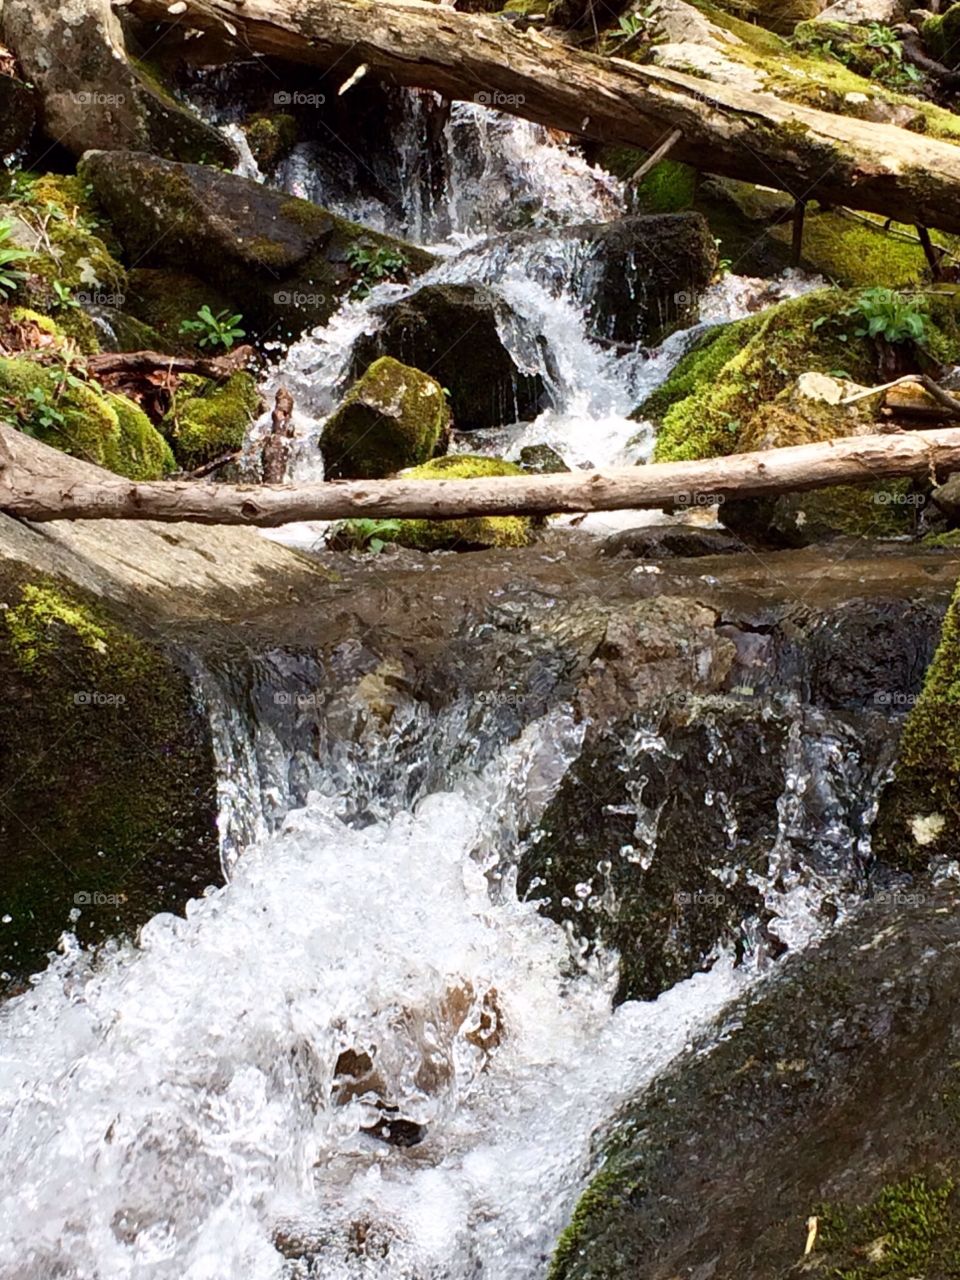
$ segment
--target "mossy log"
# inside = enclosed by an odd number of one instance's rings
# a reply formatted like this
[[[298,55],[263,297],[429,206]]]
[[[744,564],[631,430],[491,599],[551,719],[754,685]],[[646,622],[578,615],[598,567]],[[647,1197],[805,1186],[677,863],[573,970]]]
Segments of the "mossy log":
[[[404,479],[259,486],[180,482],[140,483],[125,481],[62,454],[0,424],[0,511],[32,521],[67,519],[141,519],[271,527],[294,521],[348,519],[362,517],[432,519],[672,507],[750,497],[765,497],[841,484],[871,484],[893,477],[946,475],[960,468],[960,428],[839,438],[819,443],[700,460],[545,476],[513,475],[460,480]]]
[[[534,32],[518,33],[498,20],[412,0],[302,0],[282,6],[274,0],[182,0],[177,6],[178,25],[232,34],[243,57],[251,50],[336,71],[333,93],[361,66],[403,85],[432,89],[452,99],[473,100],[608,145],[655,149],[668,131],[681,132],[671,157],[706,172],[781,188],[800,200],[816,199],[960,233],[960,147],[896,127],[829,113],[763,93],[709,81],[671,69],[585,53],[548,40]],[[147,20],[169,20],[167,0],[129,0],[128,10]]]

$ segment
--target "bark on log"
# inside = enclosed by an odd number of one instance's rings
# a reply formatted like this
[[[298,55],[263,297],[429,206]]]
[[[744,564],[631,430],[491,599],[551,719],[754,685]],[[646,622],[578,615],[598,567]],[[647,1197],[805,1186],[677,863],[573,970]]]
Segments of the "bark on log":
[[[356,518],[442,518],[676,507],[735,498],[769,496],[839,484],[868,483],[902,476],[935,476],[960,469],[960,428],[892,435],[873,435],[705,460],[552,475],[428,481],[423,480],[339,481],[287,486],[235,486],[172,481],[140,483],[125,480],[59,453],[1,425],[0,445],[7,444],[7,456],[0,447],[0,511],[32,521],[63,519],[135,519],[271,526],[296,521]]]
[[[171,355],[148,350],[113,353],[108,351],[86,357],[86,370],[95,377],[100,377],[123,373],[140,374],[162,373],[193,374],[219,381],[225,380],[244,366],[254,353],[251,346],[243,346],[226,355],[211,357],[194,357]]]
[[[654,149],[668,130],[683,134],[671,155],[703,171],[784,189],[799,200],[816,199],[960,233],[960,147],[894,126],[837,115],[665,68],[600,57],[551,42],[535,32],[519,33],[498,19],[468,14],[416,0],[180,0],[176,22],[188,28],[226,30],[235,34],[241,48],[335,70],[337,88],[360,64],[403,85],[436,90],[447,98],[480,101],[531,120],[604,143]],[[169,21],[167,0],[126,0],[132,12],[147,20]]]

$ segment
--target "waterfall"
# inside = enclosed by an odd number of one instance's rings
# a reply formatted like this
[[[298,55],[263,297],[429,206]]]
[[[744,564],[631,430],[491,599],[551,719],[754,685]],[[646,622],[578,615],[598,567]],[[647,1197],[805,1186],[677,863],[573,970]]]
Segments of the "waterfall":
[[[625,1100],[656,1078],[729,1002],[771,971],[758,946],[736,964],[732,948],[719,947],[711,967],[651,1000],[613,1004],[619,957],[602,948],[591,951],[517,892],[518,852],[581,753],[586,727],[561,703],[512,733],[473,720],[465,696],[441,712],[405,702],[380,736],[346,733],[339,671],[298,671],[305,692],[278,703],[285,719],[272,716],[248,672],[202,672],[197,676],[219,751],[225,885],[190,903],[183,918],[158,915],[138,935],[89,954],[65,934],[60,953],[24,994],[0,1008],[0,1217],[0,1280],[360,1280],[534,1280],[545,1276],[550,1252],[587,1178],[593,1136]],[[409,94],[400,142],[406,177],[394,208],[351,194],[350,174],[326,172],[308,147],[295,151],[280,174],[288,189],[441,249],[441,262],[421,281],[479,281],[498,291],[520,320],[504,341],[540,366],[552,401],[534,423],[509,425],[477,443],[513,457],[525,443],[548,442],[576,467],[647,456],[653,434],[627,414],[664,377],[700,328],[671,336],[656,351],[617,353],[589,336],[578,252],[550,229],[619,212],[623,192],[555,136],[474,105],[455,106],[442,134],[443,192],[429,194],[416,155],[428,102]],[[796,713],[767,871],[752,872],[782,940],[798,948],[817,936],[819,906],[831,895],[841,910],[858,899],[857,859],[866,857],[870,811],[889,760],[879,749],[863,761],[851,749],[857,728],[835,717]],[[297,401],[297,478],[322,474],[315,437],[342,392],[354,339],[376,323],[372,308],[407,287],[384,284],[285,351],[263,386],[289,385]],[[706,294],[702,325],[748,313],[761,284],[728,276]],[[504,248],[518,217],[545,232],[535,257]],[[645,857],[656,857],[656,814],[643,810],[640,786],[634,811]],[[727,798],[705,779],[704,805],[723,807]],[[318,750],[300,750],[301,717]],[[794,276],[780,283],[782,294],[810,286]],[[716,850],[717,881],[735,873]],[[643,743],[662,742],[648,725]]]

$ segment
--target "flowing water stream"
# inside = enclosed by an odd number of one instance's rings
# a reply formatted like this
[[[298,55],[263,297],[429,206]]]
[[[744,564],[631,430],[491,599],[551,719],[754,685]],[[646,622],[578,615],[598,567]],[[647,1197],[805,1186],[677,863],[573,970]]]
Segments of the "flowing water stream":
[[[185,918],[156,916],[138,937],[92,957],[65,935],[61,953],[26,993],[0,1009],[0,1216],[2,1280],[348,1280],[530,1280],[545,1276],[550,1252],[588,1176],[592,1136],[624,1100],[656,1076],[727,1002],[766,972],[758,953],[738,964],[721,948],[712,967],[651,1001],[613,1005],[618,957],[603,950],[590,954],[515,890],[519,833],[532,829],[581,749],[583,728],[561,704],[511,738],[486,726],[486,750],[472,752],[464,721],[394,722],[392,736],[364,758],[335,752],[291,791],[286,750],[209,674],[201,682],[219,746],[227,884],[189,905]],[[447,125],[448,182],[443,200],[427,201],[412,163],[403,216],[331,194],[309,152],[296,152],[283,171],[289,188],[442,248],[434,279],[484,281],[504,294],[530,329],[505,338],[542,359],[551,401],[535,423],[509,428],[487,446],[514,452],[527,440],[553,444],[575,466],[631,457],[629,409],[665,374],[690,337],[679,333],[655,353],[614,354],[588,339],[574,258],[557,239],[534,260],[505,254],[498,236],[519,193],[542,226],[615,215],[623,198],[616,185],[542,130],[463,105]],[[842,902],[856,896],[853,854],[863,855],[871,806],[889,759],[851,766],[850,729],[821,719],[795,731],[768,874],[758,878],[783,939],[801,948],[822,928],[816,910],[833,873],[826,864],[793,883],[785,873],[787,842],[840,850]],[[300,443],[296,475],[318,472],[316,433],[341,388],[351,341],[371,322],[370,305],[401,290],[386,285],[292,347],[265,385],[289,384],[296,397]],[[744,313],[762,285],[728,277],[705,300],[704,323]],[[411,741],[439,767],[411,785]],[[656,826],[638,804],[636,815],[656,858]],[[803,794],[820,795],[822,820],[811,828]],[[419,104],[412,98],[405,119],[415,155]],[[703,778],[704,805],[726,803]]]

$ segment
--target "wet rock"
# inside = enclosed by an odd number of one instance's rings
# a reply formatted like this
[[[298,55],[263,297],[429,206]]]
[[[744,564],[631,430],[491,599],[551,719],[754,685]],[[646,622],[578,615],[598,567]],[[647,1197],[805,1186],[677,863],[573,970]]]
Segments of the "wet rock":
[[[596,1172],[553,1256],[552,1280],[663,1280],[680,1275],[725,1280],[782,1280],[801,1272],[869,1277],[949,1275],[960,1232],[951,1190],[957,1175],[956,1065],[960,1042],[952,1010],[960,969],[960,913],[955,886],[920,885],[884,891],[817,947],[789,961],[780,975],[731,1010],[648,1091],[624,1109],[598,1144]],[[810,1217],[818,1227],[812,1254],[803,1257]]]
[[[9,156],[26,148],[32,138],[37,120],[37,102],[35,93],[31,87],[12,76],[0,74],[0,157]]]
[[[697,321],[699,298],[716,271],[717,247],[705,219],[695,212],[628,216],[607,223],[583,224],[545,232],[516,233],[506,238],[512,255],[522,254],[529,274],[550,286],[553,269],[552,257],[559,249],[568,259],[564,282],[584,304],[592,333],[614,343],[657,345],[672,330],[689,326]]]
[[[0,934],[0,990],[15,986],[40,967],[62,931],[72,930],[84,944],[132,930],[159,911],[176,910],[220,878],[216,815],[216,777],[208,723],[197,705],[181,658],[143,616],[135,617],[54,573],[38,572],[29,550],[4,537],[0,585],[0,658],[5,673],[0,701],[0,781],[5,797],[0,814],[4,926]]]
[[[454,550],[464,551],[498,547],[522,547],[532,539],[533,526],[530,518],[519,516],[498,516],[494,517],[470,517],[448,520],[402,520],[394,522],[397,527],[388,533],[389,540],[423,551]],[[501,459],[469,455],[447,455],[403,472],[406,478],[451,480],[523,474],[518,467]]]
[[[343,299],[360,281],[351,261],[351,250],[389,251],[411,276],[427,268],[434,259],[424,250],[359,226],[308,202],[212,167],[172,163],[144,153],[99,151],[87,154],[78,169],[110,216],[129,256],[144,266],[180,268],[186,261],[205,283],[228,297],[250,325],[259,325],[273,339],[298,335],[305,327],[325,322]]]
[[[221,134],[176,100],[158,80],[146,63],[126,54],[123,27],[107,0],[67,0],[53,7],[38,8],[31,0],[5,0],[3,11],[4,34],[27,78],[36,86],[43,101],[42,122],[46,135],[78,156],[92,148],[123,150],[138,148],[171,158],[231,166],[237,162],[236,152]]]
[[[654,560],[678,557],[692,558],[703,556],[725,555],[746,550],[743,542],[732,534],[724,531],[685,525],[656,525],[624,530],[604,539],[598,552],[602,556]]]
[[[557,451],[545,444],[522,447],[519,454],[519,464],[522,471],[532,474],[554,474],[567,473],[571,470]]]
[[[389,357],[383,357],[373,363],[351,388],[338,408],[326,423],[320,441],[326,478],[373,478],[385,476],[425,462],[436,452],[448,429],[450,415],[443,389],[434,379]]]
[[[298,126],[295,117],[289,114],[279,113],[261,113],[248,118],[242,126],[255,161],[263,172],[273,171],[297,142]]]
[[[455,428],[466,431],[500,426],[536,417],[544,390],[543,378],[531,367],[521,368],[501,338],[502,327],[514,321],[510,308],[485,287],[470,285],[429,285],[408,296],[378,309],[379,330],[361,337],[355,346],[352,368],[357,377],[377,358],[386,355],[426,373],[448,390]]]

